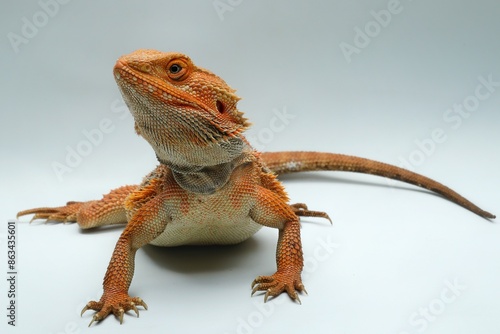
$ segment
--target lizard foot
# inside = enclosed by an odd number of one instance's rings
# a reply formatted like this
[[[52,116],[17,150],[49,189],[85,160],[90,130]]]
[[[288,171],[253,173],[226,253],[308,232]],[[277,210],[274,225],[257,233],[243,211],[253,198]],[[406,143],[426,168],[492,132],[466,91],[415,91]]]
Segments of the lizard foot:
[[[82,309],[81,314],[82,315],[88,310],[93,310],[98,311],[93,316],[91,322],[89,323],[89,327],[96,321],[100,321],[106,318],[112,312],[119,320],[121,325],[123,322],[123,317],[125,312],[132,310],[136,313],[137,317],[139,317],[139,312],[136,306],[141,306],[147,310],[147,305],[140,297],[130,297],[126,292],[105,292],[99,302],[91,301]]]
[[[308,208],[306,204],[302,203],[297,203],[295,204],[291,204],[290,206],[291,208],[297,216],[311,217],[315,217],[324,218],[330,221],[332,225],[332,221],[329,216],[326,212],[308,210]]]
[[[17,214],[17,218],[24,215],[35,214],[30,221],[31,222],[37,219],[44,219],[47,221],[68,222],[72,222],[77,220],[77,214],[80,208],[85,202],[76,202],[67,202],[66,206],[56,207],[43,207],[26,210],[22,211]]]
[[[252,283],[252,295],[258,291],[266,291],[264,298],[264,302],[267,302],[269,297],[275,297],[286,291],[290,298],[301,304],[301,301],[297,292],[303,292],[307,294],[307,292],[303,284],[299,273],[278,270],[276,273],[270,276],[258,276]]]

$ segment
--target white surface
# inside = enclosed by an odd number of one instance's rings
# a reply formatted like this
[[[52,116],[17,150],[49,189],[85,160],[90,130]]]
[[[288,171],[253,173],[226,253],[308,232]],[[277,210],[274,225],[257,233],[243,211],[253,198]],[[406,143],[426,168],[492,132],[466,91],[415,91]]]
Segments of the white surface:
[[[499,86],[465,118],[446,120],[447,110],[466,101],[471,102],[481,77],[500,81],[500,42],[498,38],[500,9],[496,1],[401,1],[397,13],[348,63],[339,46],[342,42],[354,44],[355,27],[376,29],[371,11],[388,9],[388,1],[271,1],[233,1],[231,9],[218,16],[211,0],[175,2],[153,1],[72,1],[62,6],[15,53],[7,36],[11,32],[22,35],[23,17],[30,21],[42,10],[38,2],[5,2],[0,13],[2,72],[1,78],[2,104],[0,143],[2,160],[1,253],[5,254],[6,223],[21,209],[95,198],[121,184],[136,183],[156,164],[153,152],[134,132],[130,115],[113,107],[120,95],[110,72],[116,58],[140,47],[188,53],[196,63],[219,74],[244,97],[239,106],[255,124],[250,133],[256,145],[267,150],[316,150],[355,154],[399,165],[401,157],[418,163],[415,170],[445,183],[493,213],[500,214]],[[306,220],[302,229],[306,265],[304,281],[309,293],[298,307],[283,295],[273,304],[264,305],[262,296],[250,297],[250,283],[255,276],[273,273],[276,231],[264,229],[247,242],[236,247],[163,249],[147,247],[137,253],[136,272],[130,293],[142,297],[151,307],[137,318],[131,313],[120,327],[113,316],[88,330],[91,312],[79,318],[79,311],[88,300],[100,298],[102,277],[121,229],[81,232],[76,225],[18,224],[18,328],[10,328],[2,314],[2,333],[101,333],[116,329],[125,334],[139,331],[180,333],[304,333],[479,333],[499,333],[500,228],[497,223],[490,223],[445,200],[410,187],[369,176],[323,173],[283,179],[293,202],[307,202],[312,209],[329,211],[335,224]],[[107,117],[113,128],[60,182],[50,166],[55,162],[65,163],[68,147],[75,150],[86,138],[82,131],[95,129]],[[447,137],[425,156],[415,142],[429,138],[436,127]],[[295,116],[287,124],[274,122],[275,109]],[[5,279],[0,281],[1,309],[7,304]],[[446,285],[455,281],[466,287],[454,295]],[[428,319],[419,314],[430,308]]]

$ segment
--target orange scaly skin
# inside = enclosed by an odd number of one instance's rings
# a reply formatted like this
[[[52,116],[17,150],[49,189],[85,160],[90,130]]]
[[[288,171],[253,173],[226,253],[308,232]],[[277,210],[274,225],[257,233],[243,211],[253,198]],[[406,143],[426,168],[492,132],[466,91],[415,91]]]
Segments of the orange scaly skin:
[[[18,216],[34,214],[33,219],[45,219],[63,222],[75,221],[84,229],[113,224],[127,224],[116,245],[103,282],[104,291],[100,301],[90,301],[82,311],[95,310],[91,323],[102,320],[112,312],[122,323],[124,313],[131,309],[139,316],[137,306],[148,307],[139,297],[129,297],[128,292],[134,272],[134,258],[137,250],[148,243],[165,246],[217,244],[234,244],[248,239],[263,226],[280,229],[276,255],[277,272],[269,276],[259,276],[252,282],[253,292],[265,291],[265,300],[285,292],[294,300],[301,302],[297,293],[305,291],[301,278],[303,263],[299,216],[329,217],[326,213],[308,210],[305,204],[291,204],[283,187],[276,178],[276,174],[315,170],[332,170],[358,172],[387,177],[416,185],[431,190],[485,218],[495,218],[492,214],[482,210],[452,190],[433,180],[397,167],[366,159],[329,153],[301,152],[258,153],[250,145],[242,134],[249,125],[236,105],[239,99],[224,81],[210,72],[194,65],[187,56],[177,53],[167,53],[151,50],[138,50],[119,59],[114,68],[115,79],[134,118],[136,132],[150,143],[160,163],[139,185],[129,185],[113,190],[100,200],[85,202],[68,202],[66,206],[53,208],[42,207],[19,212]]]

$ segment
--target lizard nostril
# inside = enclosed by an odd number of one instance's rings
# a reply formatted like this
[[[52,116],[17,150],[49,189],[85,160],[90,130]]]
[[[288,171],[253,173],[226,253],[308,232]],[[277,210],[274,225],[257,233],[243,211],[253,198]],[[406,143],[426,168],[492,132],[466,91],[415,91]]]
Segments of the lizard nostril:
[[[221,113],[224,113],[225,109],[224,105],[221,101],[217,100],[216,102],[216,106],[217,110]]]

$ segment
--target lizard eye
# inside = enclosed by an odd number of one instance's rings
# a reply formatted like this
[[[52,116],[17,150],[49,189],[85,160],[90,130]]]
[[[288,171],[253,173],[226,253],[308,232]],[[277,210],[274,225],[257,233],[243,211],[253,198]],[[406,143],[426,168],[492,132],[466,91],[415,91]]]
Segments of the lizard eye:
[[[175,74],[179,73],[182,69],[182,67],[181,66],[177,64],[174,64],[170,66],[169,71],[170,73]]]
[[[183,80],[186,76],[188,72],[188,66],[181,60],[177,59],[172,61],[167,65],[167,73],[169,77],[170,78],[174,80]]]

